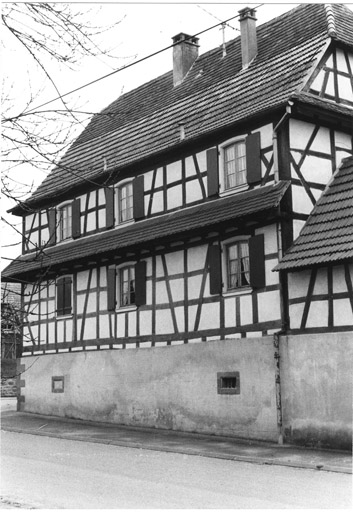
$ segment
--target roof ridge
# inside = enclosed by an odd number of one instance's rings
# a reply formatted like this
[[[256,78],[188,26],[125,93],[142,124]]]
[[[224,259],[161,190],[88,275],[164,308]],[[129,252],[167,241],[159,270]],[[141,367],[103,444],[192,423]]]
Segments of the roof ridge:
[[[327,23],[327,27],[328,35],[333,38],[337,37],[336,25],[335,20],[335,16],[333,11],[332,4],[324,4],[325,11]]]

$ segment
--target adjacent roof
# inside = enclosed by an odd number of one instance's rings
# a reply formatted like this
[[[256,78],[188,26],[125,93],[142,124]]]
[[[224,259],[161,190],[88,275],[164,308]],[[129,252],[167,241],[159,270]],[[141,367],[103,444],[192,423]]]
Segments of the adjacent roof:
[[[137,222],[124,228],[119,228],[70,242],[46,248],[42,254],[21,256],[10,264],[2,273],[3,280],[11,280],[11,276],[18,276],[29,272],[41,270],[63,263],[76,262],[82,258],[91,257],[128,247],[137,246],[141,243],[152,242],[187,232],[197,232],[202,228],[214,226],[223,222],[247,217],[260,212],[267,212],[277,207],[289,185],[289,181],[281,181],[276,184],[262,187],[224,198],[211,201],[192,207],[180,210],[153,218]]]
[[[281,261],[273,270],[294,270],[314,265],[324,265],[330,263],[336,263],[349,260],[353,261],[353,156],[343,160],[342,165],[336,172],[312,211],[299,236]]]
[[[291,96],[301,88],[314,62],[330,37],[353,47],[353,12],[342,5],[334,4],[328,7],[321,4],[303,4],[257,28],[258,54],[247,70],[242,69],[241,59],[240,36],[226,44],[227,54],[223,59],[221,47],[199,56],[181,85],[173,87],[173,75],[171,71],[121,96],[94,118],[70,148],[57,167],[51,172],[26,203],[32,207],[73,190],[88,180],[97,180],[119,168],[139,162],[153,155],[157,155],[180,145],[179,122],[184,122],[186,142],[201,138],[226,127],[260,114],[265,114],[284,105]],[[19,208],[15,207],[13,211],[19,214]]]

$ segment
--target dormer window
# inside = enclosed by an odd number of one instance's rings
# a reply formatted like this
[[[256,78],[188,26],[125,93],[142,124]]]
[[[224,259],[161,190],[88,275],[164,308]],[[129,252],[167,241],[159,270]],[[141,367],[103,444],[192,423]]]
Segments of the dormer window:
[[[133,186],[132,181],[120,185],[117,189],[117,204],[118,208],[117,209],[118,213],[117,217],[117,223],[120,224],[128,221],[133,219]]]
[[[58,208],[58,235],[59,241],[70,239],[72,235],[72,203],[67,204],[63,205]]]
[[[223,148],[224,156],[224,186],[225,190],[231,189],[235,187],[243,185],[247,183],[246,160],[246,153],[245,140],[242,140],[228,145]]]

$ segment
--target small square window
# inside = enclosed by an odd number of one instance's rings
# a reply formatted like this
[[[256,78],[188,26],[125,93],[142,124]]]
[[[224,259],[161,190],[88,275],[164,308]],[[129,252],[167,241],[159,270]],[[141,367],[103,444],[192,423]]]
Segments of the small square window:
[[[238,370],[237,372],[221,372],[217,373],[217,390],[218,394],[240,394],[240,378]]]
[[[53,377],[52,378],[52,392],[55,393],[63,393],[64,391],[64,376],[55,376]]]

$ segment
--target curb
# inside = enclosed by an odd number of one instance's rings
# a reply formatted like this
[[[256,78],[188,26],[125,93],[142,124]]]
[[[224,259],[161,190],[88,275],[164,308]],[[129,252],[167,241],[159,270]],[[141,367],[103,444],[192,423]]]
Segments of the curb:
[[[124,441],[108,440],[78,436],[67,434],[60,434],[27,430],[10,427],[1,428],[5,431],[47,437],[83,442],[140,449],[170,453],[219,459],[251,463],[261,465],[271,465],[314,470],[319,471],[332,472],[348,474],[352,474],[352,469],[339,466],[327,466],[319,464],[299,463],[288,461],[283,461],[272,458],[257,458],[249,456],[239,455],[229,455],[222,453],[210,451],[206,451],[189,448],[187,449],[156,446],[152,446],[144,443]]]

